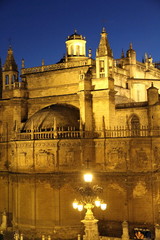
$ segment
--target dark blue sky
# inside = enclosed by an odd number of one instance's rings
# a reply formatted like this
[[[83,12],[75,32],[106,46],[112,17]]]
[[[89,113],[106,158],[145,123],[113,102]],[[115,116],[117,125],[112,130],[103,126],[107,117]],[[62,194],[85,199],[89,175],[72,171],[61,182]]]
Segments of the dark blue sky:
[[[67,36],[72,34],[74,30],[86,37],[87,43],[87,49],[91,48],[94,56],[98,45],[102,28],[104,26],[108,34],[108,38],[115,58],[119,58],[123,47],[125,53],[132,41],[134,50],[137,52],[137,59],[141,61],[145,52],[152,55],[154,61],[160,60],[160,0],[136,0],[132,1],[128,0],[76,0],[13,0],[0,0],[0,55],[4,64],[5,59],[10,40],[14,51],[14,55],[19,67],[21,67],[21,59],[24,58],[26,67],[38,66],[41,65],[41,60],[44,59],[46,64],[55,64],[65,53],[65,41]]]

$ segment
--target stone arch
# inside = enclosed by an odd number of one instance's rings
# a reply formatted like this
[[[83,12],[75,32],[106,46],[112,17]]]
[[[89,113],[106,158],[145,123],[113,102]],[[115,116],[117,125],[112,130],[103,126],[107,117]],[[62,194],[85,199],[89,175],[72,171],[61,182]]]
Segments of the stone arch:
[[[132,114],[129,118],[129,123],[128,121],[129,125],[129,129],[131,130],[131,135],[134,136],[139,136],[140,134],[140,120],[137,114]]]

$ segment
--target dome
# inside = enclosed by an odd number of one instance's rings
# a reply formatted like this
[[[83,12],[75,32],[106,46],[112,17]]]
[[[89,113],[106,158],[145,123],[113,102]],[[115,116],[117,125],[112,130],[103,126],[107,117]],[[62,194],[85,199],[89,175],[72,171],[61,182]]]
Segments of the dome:
[[[78,40],[85,40],[85,37],[81,36],[83,35],[78,34],[76,30],[75,30],[74,34],[73,34],[69,36],[68,36],[67,40],[75,40],[73,39]]]
[[[45,129],[58,128],[62,128],[67,131],[68,127],[74,127],[75,129],[79,129],[79,110],[73,107],[72,107],[65,105],[52,105],[43,109],[42,109],[31,116],[25,124],[23,128],[24,132],[25,130],[38,129]]]

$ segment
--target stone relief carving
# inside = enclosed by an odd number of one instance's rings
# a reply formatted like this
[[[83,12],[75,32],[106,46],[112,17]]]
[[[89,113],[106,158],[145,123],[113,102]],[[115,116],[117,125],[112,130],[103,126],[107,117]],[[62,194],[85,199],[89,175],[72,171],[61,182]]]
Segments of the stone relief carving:
[[[146,151],[142,148],[141,148],[137,150],[136,151],[136,160],[135,164],[137,167],[141,167],[146,168],[148,167],[148,159]]]
[[[111,146],[117,147],[121,146],[122,147],[127,147],[125,146],[129,143],[128,142],[127,140],[118,140],[120,141],[115,140],[111,141],[112,140],[107,140],[106,142],[105,140],[105,145],[106,147]]]
[[[124,169],[128,168],[129,154],[129,141],[127,140],[114,140],[108,141],[110,140],[105,140],[104,143],[105,149],[104,154],[104,158],[105,168],[112,169]]]
[[[45,151],[40,150],[39,153],[36,154],[36,166],[41,167],[45,166],[45,164],[47,161],[47,155]]]
[[[36,155],[36,166],[41,167],[51,167],[56,165],[55,159],[55,155],[53,153],[51,149],[45,150],[41,149]]]
[[[139,181],[136,185],[133,190],[133,197],[136,198],[141,198],[145,196],[147,192],[147,190],[146,183],[143,181]]]
[[[18,148],[27,148],[25,147],[29,148],[30,146],[30,148],[34,146],[33,145],[32,143],[25,143],[21,144],[23,143],[18,143]]]
[[[125,189],[120,186],[120,185],[116,183],[113,183],[109,184],[109,187],[115,190],[115,191],[119,191],[121,193],[125,193]]]
[[[57,147],[57,143],[46,143],[42,142],[40,143],[35,143],[35,147],[47,147],[45,146],[50,147]]]
[[[124,167],[125,166],[126,156],[127,155],[123,148],[121,147],[113,147],[109,152],[108,150],[107,156],[106,167],[110,168],[111,169]]]
[[[64,155],[63,153],[60,157],[59,166],[62,168],[60,169],[66,168],[70,169],[77,168],[77,167],[79,163],[79,168],[81,164],[80,154],[81,154],[79,150],[75,151],[77,150],[71,149],[67,149],[65,150],[64,151]]]
[[[153,150],[154,158],[154,166],[157,167],[159,166],[160,160],[160,147],[159,149],[156,145]]]
[[[27,157],[27,153],[25,152],[20,152],[19,154],[18,167],[23,167],[28,165]]]
[[[63,162],[62,161],[62,165],[68,166],[73,165],[74,165],[74,151],[66,151],[65,158]]]

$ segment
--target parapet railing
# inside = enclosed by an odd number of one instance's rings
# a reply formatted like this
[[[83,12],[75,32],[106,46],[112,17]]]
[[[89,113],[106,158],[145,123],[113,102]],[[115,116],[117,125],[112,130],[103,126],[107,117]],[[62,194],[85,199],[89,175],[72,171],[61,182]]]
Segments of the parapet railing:
[[[55,70],[67,68],[82,66],[84,66],[91,63],[89,63],[89,60],[88,60],[79,60],[81,61],[69,62],[60,63],[49,65],[44,65],[37,67],[28,68],[24,68],[21,70],[22,74],[26,74],[40,72]]]
[[[84,131],[66,130],[68,131],[60,130],[55,130],[57,131],[51,130],[53,131],[44,131],[36,132],[38,131],[33,131],[18,133],[16,135],[16,140],[30,140],[35,139],[33,140],[46,139],[61,139],[74,138],[72,139],[79,138],[85,138],[83,137],[87,136],[87,132],[86,131],[84,135]],[[88,132],[88,137],[89,137],[89,133]]]
[[[54,139],[69,139],[96,138],[120,138],[151,137],[160,137],[160,126],[154,127],[155,128],[150,128],[147,126],[141,126],[137,128],[118,127],[110,128],[103,130],[88,131],[80,130],[76,130],[72,128],[68,128],[68,130],[65,130],[61,128],[57,128],[56,130],[52,129],[42,130],[29,130],[21,132],[12,132],[14,133],[8,135],[2,134],[0,136],[0,140],[1,142],[11,140],[33,140]]]
[[[30,131],[16,133],[15,138],[17,140],[30,140],[35,139],[33,140],[46,139],[67,139],[71,138],[71,139],[92,138],[120,138],[141,137],[160,137],[160,126],[154,128],[150,128],[147,126],[141,126],[138,128],[134,128],[130,129],[125,127],[118,127],[110,128],[103,130],[90,131],[78,130],[69,129],[67,130],[60,129],[60,128],[56,130],[52,129],[43,131],[33,130],[35,131],[29,130]]]

